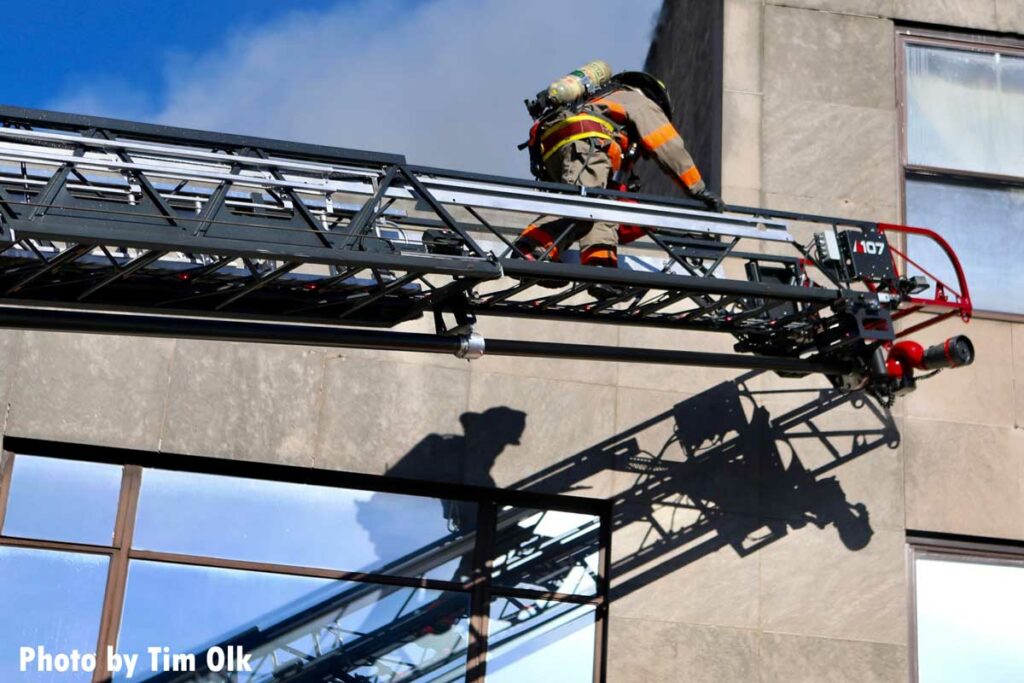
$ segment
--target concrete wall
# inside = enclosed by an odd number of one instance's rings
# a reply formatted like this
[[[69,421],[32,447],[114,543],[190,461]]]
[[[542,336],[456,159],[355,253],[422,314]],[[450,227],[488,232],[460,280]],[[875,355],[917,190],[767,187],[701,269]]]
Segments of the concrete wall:
[[[892,414],[901,434],[897,453],[874,453],[838,470],[837,477],[845,487],[854,465],[870,471],[877,485],[896,484],[887,502],[892,516],[882,521],[883,504],[868,502],[872,524],[891,524],[860,551],[824,546],[822,532],[808,532],[820,545],[791,566],[792,574],[778,571],[768,550],[761,557],[761,619],[754,632],[760,648],[753,658],[763,681],[792,680],[900,681],[906,679],[906,597],[902,528],[1014,539],[1024,538],[1024,417],[1021,408],[1024,325],[977,319],[967,328],[953,322],[928,335],[938,338],[961,330],[976,342],[978,361],[972,368],[943,374],[897,405]],[[727,202],[899,222],[899,152],[895,62],[895,20],[1024,34],[1024,3],[1012,0],[726,0],[722,178]],[[865,571],[874,571],[873,594],[860,594],[858,585],[834,578],[848,571],[863,580]],[[841,625],[841,613],[870,604],[880,611]],[[764,610],[781,604],[795,619],[777,620]],[[786,555],[798,553],[784,540]]]
[[[406,475],[606,498],[616,503],[613,552],[616,569],[610,625],[609,681],[902,681],[907,673],[906,528],[1024,539],[1024,326],[979,319],[969,327],[980,357],[975,367],[938,377],[888,413],[869,402],[834,398],[821,378],[796,380],[732,371],[485,357],[471,364],[440,356],[36,333],[0,333],[0,392],[5,397],[4,432],[10,435],[385,474],[431,434],[463,434],[461,415],[504,405],[526,413],[526,430],[518,445],[470,451],[480,462],[399,470]],[[1021,3],[1008,0],[854,0],[769,2],[730,0],[725,3],[724,192],[730,202],[889,220],[897,215],[897,157],[892,17],[1024,32]],[[729,339],[642,329],[484,319],[478,329],[486,336],[722,351]]]

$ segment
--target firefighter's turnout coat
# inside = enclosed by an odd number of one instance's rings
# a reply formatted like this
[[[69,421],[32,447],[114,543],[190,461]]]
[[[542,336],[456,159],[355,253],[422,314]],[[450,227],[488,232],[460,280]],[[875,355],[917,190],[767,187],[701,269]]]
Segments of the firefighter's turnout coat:
[[[605,188],[622,163],[624,151],[636,143],[647,157],[653,157],[687,194],[703,190],[704,183],[680,134],[657,104],[637,89],[623,86],[588,102],[578,111],[569,110],[539,123],[531,132],[531,145],[537,146],[548,180],[587,187]],[[589,265],[615,265],[617,261],[618,225],[605,222],[592,222],[548,217],[538,219],[524,230],[516,246],[533,258],[541,258],[546,252],[548,260],[559,260],[559,251],[578,239],[581,249],[580,262]]]

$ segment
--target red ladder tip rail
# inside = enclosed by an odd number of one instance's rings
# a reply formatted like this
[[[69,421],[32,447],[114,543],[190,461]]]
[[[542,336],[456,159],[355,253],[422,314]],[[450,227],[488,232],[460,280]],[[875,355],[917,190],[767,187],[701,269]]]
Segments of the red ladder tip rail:
[[[974,345],[966,335],[953,336],[938,344],[928,347],[905,338],[958,315],[965,324],[971,320],[973,312],[968,283],[959,258],[949,243],[940,235],[931,229],[890,223],[878,223],[878,229],[886,238],[893,268],[900,282],[913,282],[909,274],[911,266],[932,282],[920,287],[920,291],[896,292],[901,295],[901,306],[890,316],[894,322],[916,316],[924,318],[895,332],[894,340],[883,344],[887,352],[885,367],[891,394],[896,395],[907,393],[916,387],[915,370],[929,371],[933,374],[941,369],[961,367],[972,363],[975,356]],[[908,249],[893,245],[889,236],[894,234],[905,237],[910,235],[930,240],[937,245],[948,258],[957,281],[956,287],[948,284],[907,254]],[[879,289],[874,283],[867,283],[873,292]],[[931,296],[917,296],[926,291],[932,292]]]

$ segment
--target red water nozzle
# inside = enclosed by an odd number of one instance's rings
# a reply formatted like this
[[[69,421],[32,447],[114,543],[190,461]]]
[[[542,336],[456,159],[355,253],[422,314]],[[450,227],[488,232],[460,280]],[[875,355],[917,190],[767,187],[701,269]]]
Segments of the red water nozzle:
[[[925,348],[917,342],[905,341],[894,344],[889,353],[886,365],[888,374],[892,377],[902,377],[908,369],[933,370],[959,367],[969,365],[974,361],[975,355],[973,344],[967,336],[957,335],[940,344]]]

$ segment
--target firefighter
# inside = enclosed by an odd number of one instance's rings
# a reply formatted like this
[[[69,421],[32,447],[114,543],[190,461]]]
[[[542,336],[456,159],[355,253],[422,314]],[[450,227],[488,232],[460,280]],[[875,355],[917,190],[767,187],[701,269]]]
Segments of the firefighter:
[[[639,72],[622,72],[611,77],[607,84],[593,94],[585,95],[573,106],[547,107],[538,117],[531,131],[529,144],[534,172],[540,179],[585,187],[623,189],[622,179],[627,174],[635,151],[654,159],[686,194],[703,202],[709,209],[719,212],[725,210],[722,200],[707,188],[678,131],[671,122],[671,104],[665,85],[650,74]],[[592,222],[549,217],[536,220],[523,231],[515,243],[517,248],[526,259],[559,261],[563,249],[576,240],[581,244],[580,260],[583,265],[617,267],[618,225],[606,222]],[[592,294],[609,295],[598,286]]]

